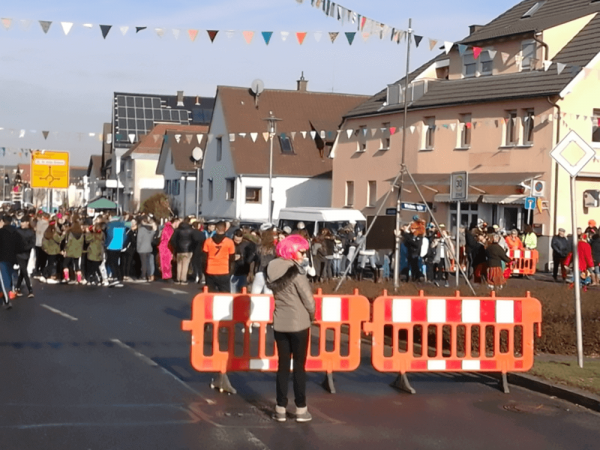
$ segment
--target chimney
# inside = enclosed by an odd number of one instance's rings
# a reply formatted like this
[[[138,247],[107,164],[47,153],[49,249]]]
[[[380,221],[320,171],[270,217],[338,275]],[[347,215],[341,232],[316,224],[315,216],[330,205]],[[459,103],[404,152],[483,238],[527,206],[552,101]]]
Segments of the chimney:
[[[306,92],[307,90],[307,88],[308,80],[305,80],[303,73],[302,71],[301,77],[298,81],[297,79],[297,91]]]
[[[485,26],[481,25],[470,25],[469,28],[469,35],[471,35],[477,32],[483,28]]]
[[[184,106],[184,101],[183,103],[184,97],[184,91],[177,91],[177,106],[179,107]]]

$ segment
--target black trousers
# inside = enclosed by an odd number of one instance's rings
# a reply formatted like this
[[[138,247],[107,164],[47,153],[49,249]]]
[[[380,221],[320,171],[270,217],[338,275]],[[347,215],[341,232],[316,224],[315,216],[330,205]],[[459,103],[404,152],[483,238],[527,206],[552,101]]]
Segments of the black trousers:
[[[46,260],[46,265],[43,271],[43,274],[45,278],[49,278],[53,276],[56,276],[57,272],[57,266],[58,256],[60,255],[47,255]]]
[[[123,277],[121,269],[121,258],[122,252],[118,250],[117,251],[113,250],[107,250],[106,255],[107,255],[106,260],[108,266],[111,272],[113,278],[115,278],[119,281],[123,281]]]
[[[29,253],[24,255],[20,254],[17,254],[17,262],[19,266],[19,274],[16,289],[20,289],[22,282],[25,281],[29,293],[33,292],[32,291],[32,287],[29,275],[27,271],[27,268],[29,260]]]
[[[35,269],[35,273],[40,274],[41,274],[46,264],[47,256],[45,252],[43,250],[41,246],[40,247],[36,246],[35,248],[36,258]]]
[[[100,271],[101,261],[94,261],[88,259],[87,261],[86,274],[87,280],[91,282],[91,281],[102,282],[102,277]]]
[[[418,256],[416,257],[409,257],[408,259],[409,265],[411,272],[411,276],[413,281],[419,281],[423,276],[420,265],[419,264],[419,258]]]
[[[209,292],[220,292],[229,293],[231,289],[230,282],[230,275],[212,275],[206,274],[206,284],[208,288]]]
[[[309,329],[296,332],[282,332],[274,331],[274,335],[277,347],[278,355],[278,369],[276,379],[276,396],[277,406],[287,407],[288,401],[288,383],[290,371],[290,362],[293,358],[293,386],[295,399],[295,403],[298,408],[306,407],[306,377],[305,366],[307,357],[309,336]]]

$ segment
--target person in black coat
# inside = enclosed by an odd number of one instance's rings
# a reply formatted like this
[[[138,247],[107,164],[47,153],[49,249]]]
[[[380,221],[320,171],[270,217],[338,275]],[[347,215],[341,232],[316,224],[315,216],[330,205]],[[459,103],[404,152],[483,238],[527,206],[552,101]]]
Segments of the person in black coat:
[[[31,225],[30,217],[26,216],[21,221],[21,226],[16,231],[20,238],[16,256],[18,267],[19,265],[19,275],[15,291],[17,296],[22,296],[20,287],[24,280],[28,290],[28,297],[30,298],[34,297],[31,281],[27,269],[32,249],[35,247],[36,239],[36,235]]]
[[[499,244],[500,238],[499,234],[493,234],[492,237],[493,242],[489,244],[486,250],[487,262],[488,263],[487,276],[488,287],[492,289],[496,288],[501,290],[506,283],[506,280],[504,276],[502,262],[509,263],[511,260]]]
[[[407,252],[408,264],[410,268],[412,280],[415,281],[423,281],[423,276],[419,264],[419,260],[423,241],[422,236],[414,234],[411,230],[410,225],[406,225],[402,230],[402,234]]]
[[[235,260],[233,264],[233,270],[231,280],[231,293],[237,293],[241,292],[241,289],[248,286],[248,276],[250,272],[252,263],[256,257],[256,244],[250,240],[247,236],[245,236],[242,230],[240,228],[234,232],[233,239],[235,246]]]
[[[14,271],[13,267],[17,262],[16,256],[17,252],[20,247],[20,236],[17,234],[16,229],[12,224],[12,217],[6,213],[1,216],[0,223],[0,291],[2,298],[2,303],[7,310],[13,307],[10,301],[11,296],[14,296],[12,276]]]
[[[594,265],[591,276],[592,278],[592,285],[596,285],[600,284],[600,235],[597,231],[596,233],[592,235],[590,243],[592,251],[592,257]]]
[[[196,222],[192,224],[192,236],[194,247],[191,261],[195,280],[200,284],[204,283],[204,276],[203,269],[205,265],[205,254],[203,251],[203,246],[206,239],[206,234],[200,229],[201,225],[201,222]]]
[[[476,225],[473,225],[470,230],[465,230],[465,247],[468,266],[467,270],[469,279],[473,274],[474,268],[475,266],[473,262],[474,253],[477,248],[477,240],[474,231],[478,229]]]
[[[170,243],[176,254],[177,264],[177,275],[176,282],[179,284],[187,284],[187,278],[189,266],[192,258],[193,252],[195,248],[195,244],[193,236],[193,230],[190,224],[189,218],[187,218],[179,224],[171,238]]]
[[[563,282],[566,280],[567,274],[565,263],[566,258],[571,251],[572,246],[565,234],[565,230],[563,228],[559,228],[557,235],[552,237],[551,244],[553,259],[553,277],[554,281],[557,281],[558,269],[560,265],[561,270],[561,274]]]

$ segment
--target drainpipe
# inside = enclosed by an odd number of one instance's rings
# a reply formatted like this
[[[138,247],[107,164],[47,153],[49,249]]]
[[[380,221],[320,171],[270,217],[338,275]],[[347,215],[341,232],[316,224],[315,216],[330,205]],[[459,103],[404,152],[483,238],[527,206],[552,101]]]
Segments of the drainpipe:
[[[555,160],[555,172],[554,195],[554,215],[553,232],[552,236],[556,235],[558,227],[557,228],[558,197],[558,193],[559,185],[558,181],[559,173],[559,165]],[[559,143],[561,138],[560,130],[561,110],[560,106],[555,102],[550,101],[552,100],[548,96],[547,101],[557,110],[558,116],[557,122],[556,137],[556,141],[553,147]]]
[[[533,40],[540,44],[544,47],[544,60],[546,61],[548,60],[549,52],[549,48],[548,44],[543,41],[539,38],[536,36],[540,36],[543,34],[540,32],[538,32],[533,35]]]

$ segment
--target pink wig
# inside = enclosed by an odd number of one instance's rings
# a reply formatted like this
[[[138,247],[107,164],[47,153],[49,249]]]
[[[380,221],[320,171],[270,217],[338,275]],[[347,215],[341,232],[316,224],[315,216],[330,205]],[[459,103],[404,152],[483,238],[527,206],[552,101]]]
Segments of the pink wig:
[[[297,252],[303,251],[307,251],[309,248],[309,244],[306,239],[299,235],[290,235],[285,238],[277,244],[276,250],[277,256],[287,260],[292,260],[296,258]]]

